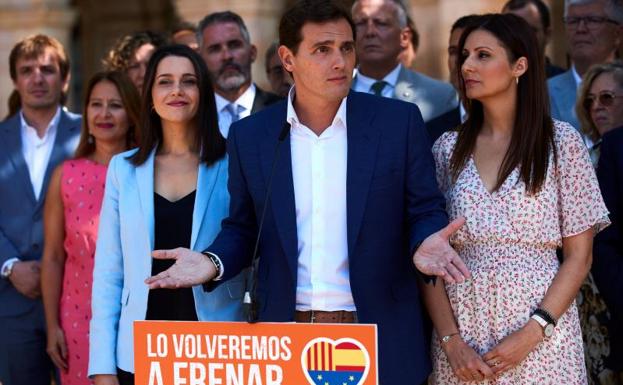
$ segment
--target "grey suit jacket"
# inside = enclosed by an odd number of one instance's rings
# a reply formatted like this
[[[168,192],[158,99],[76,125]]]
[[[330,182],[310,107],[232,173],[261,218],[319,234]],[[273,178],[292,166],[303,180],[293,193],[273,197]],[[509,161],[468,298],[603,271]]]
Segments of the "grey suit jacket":
[[[577,87],[572,70],[571,69],[548,80],[548,84],[551,110],[551,114],[554,119],[565,121],[569,123],[579,131],[581,128],[576,113],[575,109],[577,94]]]
[[[0,124],[0,266],[7,260],[15,257],[25,260],[40,260],[43,249],[43,204],[50,177],[56,166],[75,152],[79,137],[81,120],[80,116],[62,110],[54,145],[46,171],[41,195],[38,201],[35,197],[27,167],[22,151],[20,115],[16,114]],[[13,316],[25,313],[41,301],[31,300],[21,295],[6,279],[0,279],[0,317]]]
[[[457,107],[458,105],[458,97],[455,90],[451,84],[434,79],[420,73],[402,67],[398,77],[398,80],[394,92],[394,98],[408,102],[415,103],[419,108],[424,121],[427,122]]]

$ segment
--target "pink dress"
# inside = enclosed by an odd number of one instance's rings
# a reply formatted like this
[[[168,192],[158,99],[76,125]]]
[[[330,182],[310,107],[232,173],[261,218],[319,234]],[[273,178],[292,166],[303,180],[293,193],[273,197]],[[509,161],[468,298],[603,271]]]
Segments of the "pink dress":
[[[457,139],[457,132],[448,132],[438,139],[433,148],[437,169],[437,180],[447,200],[447,208],[450,218],[464,216],[468,222],[452,237],[451,242],[472,273],[474,278],[462,284],[447,284],[446,289],[462,338],[481,355],[487,353],[505,337],[519,329],[528,322],[532,312],[541,302],[559,268],[555,250],[562,245],[562,238],[572,236],[593,228],[598,231],[609,224],[606,209],[588,153],[578,132],[566,123],[554,121],[557,164],[551,156],[546,180],[541,191],[533,197],[525,193],[525,184],[520,180],[518,168],[513,171],[498,191],[488,193],[471,157],[454,183],[449,171],[449,161]],[[577,308],[574,302],[560,319],[552,337],[539,344],[518,366],[503,373],[495,379],[468,384],[526,385],[533,384],[582,385],[587,383],[582,339]],[[436,336],[434,336],[432,349],[433,367],[432,384],[446,385],[463,383],[454,374]]]
[[[61,194],[64,207],[65,233],[64,246],[66,257],[60,305],[60,323],[65,335],[68,353],[68,373],[61,372],[61,384],[66,385],[83,385],[92,383],[87,376],[89,352],[88,342],[89,338],[89,324],[91,317],[91,291],[95,249],[100,210],[103,198],[107,167],[87,159],[66,160],[62,165]]]

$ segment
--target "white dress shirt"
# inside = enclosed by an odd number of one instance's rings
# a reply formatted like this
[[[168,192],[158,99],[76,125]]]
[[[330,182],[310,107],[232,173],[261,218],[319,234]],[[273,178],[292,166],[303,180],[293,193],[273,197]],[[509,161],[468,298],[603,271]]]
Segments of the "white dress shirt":
[[[574,64],[573,66],[572,64],[571,69],[576,85],[576,87],[578,90],[582,83],[582,78],[577,71]]]
[[[394,92],[402,66],[400,63],[394,69],[385,76],[382,80],[387,83],[380,94],[384,97],[393,98]],[[357,71],[354,82],[354,86],[352,88],[354,91],[367,93],[374,94],[371,88],[373,84],[379,80],[365,76],[361,72]]]
[[[346,178],[347,164],[347,141],[346,98],[344,98],[330,126],[319,136],[300,122],[292,104],[295,93],[294,86],[289,93],[286,120],[291,124],[290,139],[293,183],[295,199],[297,232],[298,238],[298,260],[296,298],[296,309],[302,311],[314,310],[333,311],[341,310],[356,311],[350,287],[347,236]]]
[[[462,102],[459,101],[459,107],[460,117],[461,123],[464,123],[467,119],[467,112]]]
[[[50,122],[43,137],[39,138],[36,129],[28,124],[25,119],[22,112],[20,110],[22,150],[23,156],[28,169],[31,182],[36,199],[39,200],[46,172],[56,137],[58,124],[60,120],[60,113],[61,109],[59,106],[56,113]]]
[[[216,107],[218,115],[219,129],[224,138],[228,137],[229,128],[232,123],[232,116],[227,110],[227,106],[232,103],[240,107],[239,118],[240,119],[250,116],[256,93],[256,86],[252,83],[247,89],[235,102],[231,102],[219,95],[215,92]]]

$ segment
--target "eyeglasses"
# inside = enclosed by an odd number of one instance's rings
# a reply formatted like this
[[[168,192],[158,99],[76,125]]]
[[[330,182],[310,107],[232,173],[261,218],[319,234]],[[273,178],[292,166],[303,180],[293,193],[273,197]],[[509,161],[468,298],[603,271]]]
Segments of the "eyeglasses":
[[[623,95],[617,95],[613,92],[607,91],[603,91],[596,95],[588,95],[584,100],[583,105],[586,110],[590,110],[594,103],[596,99],[602,107],[611,107],[614,103],[615,99],[623,97]]]
[[[571,29],[577,29],[583,20],[585,26],[589,29],[596,29],[605,23],[609,23],[617,25],[620,23],[612,19],[606,17],[600,16],[583,16],[581,17],[564,17],[563,20],[566,26]]]

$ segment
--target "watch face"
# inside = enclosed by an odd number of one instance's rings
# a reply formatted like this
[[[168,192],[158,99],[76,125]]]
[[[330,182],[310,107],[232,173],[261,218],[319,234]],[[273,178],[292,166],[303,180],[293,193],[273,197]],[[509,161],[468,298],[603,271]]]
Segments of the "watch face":
[[[544,333],[547,338],[548,336],[548,338],[552,336],[554,331],[554,325],[550,324],[548,324],[544,329]]]

